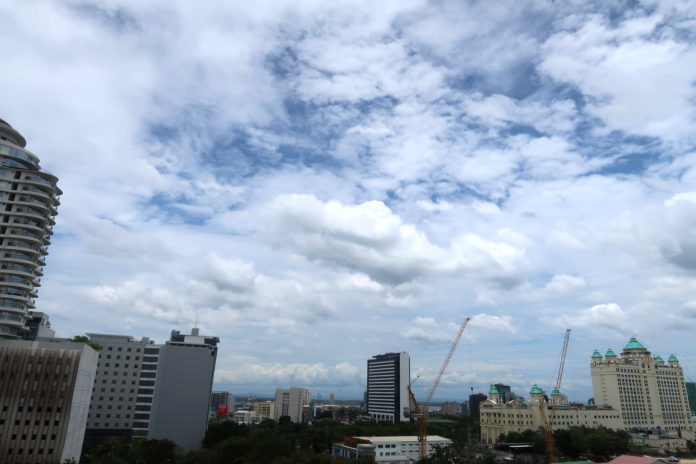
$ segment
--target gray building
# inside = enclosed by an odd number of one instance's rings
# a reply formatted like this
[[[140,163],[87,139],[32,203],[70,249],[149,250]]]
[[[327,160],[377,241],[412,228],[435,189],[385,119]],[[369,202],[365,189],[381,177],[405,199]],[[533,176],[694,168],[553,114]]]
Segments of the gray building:
[[[26,149],[26,139],[6,122],[0,119],[0,339],[20,339],[26,331],[28,312],[33,309],[46,257],[61,191],[57,186],[57,178],[40,167],[38,157]]]
[[[26,327],[21,337],[26,340],[37,340],[45,338],[55,338],[55,331],[51,329],[48,315],[46,313],[33,311],[28,311]]]
[[[40,341],[0,340],[0,432],[0,461],[4,464],[34,464],[62,462],[69,459],[79,460],[89,408],[90,399],[97,363],[97,352],[86,344],[58,339],[46,339]]]
[[[395,423],[408,420],[406,414],[410,406],[408,391],[410,379],[410,356],[405,352],[400,353],[388,353],[375,356],[367,361],[367,379],[366,406],[368,414],[376,421],[386,421]]]
[[[147,337],[138,340],[130,336],[98,334],[89,334],[90,340],[102,346],[93,393],[86,439],[91,441],[107,436],[124,436],[136,438],[169,439],[185,450],[198,449],[206,431],[211,391],[219,338],[198,335],[198,329],[193,329],[191,335],[183,335],[178,331],[172,331],[170,340],[163,344],[156,344]]]
[[[500,395],[500,399],[504,404],[517,398],[517,396],[511,390],[510,386],[501,383],[493,385],[498,391]]]
[[[487,396],[481,393],[477,393],[469,396],[469,416],[479,420],[480,414],[480,407],[481,403],[487,400]]]
[[[148,371],[155,374],[155,383],[154,388],[143,386],[140,390],[144,393],[152,393],[151,404],[145,401],[149,396],[143,395],[138,397],[136,408],[152,404],[147,437],[153,439],[169,439],[185,450],[199,449],[207,428],[209,405],[217,354],[218,337],[200,336],[197,329],[193,329],[191,335],[185,335],[173,330],[170,340],[160,346],[156,370]]]

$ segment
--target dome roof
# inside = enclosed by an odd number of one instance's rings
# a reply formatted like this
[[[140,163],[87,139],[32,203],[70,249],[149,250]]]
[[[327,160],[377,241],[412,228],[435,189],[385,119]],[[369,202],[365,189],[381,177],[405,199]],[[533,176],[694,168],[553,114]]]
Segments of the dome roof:
[[[657,355],[655,358],[656,361],[662,363],[664,363],[664,360],[660,357],[662,356]]]
[[[671,354],[669,358],[668,357],[668,362],[678,362],[678,360],[674,354]]]
[[[559,390],[555,389],[553,389],[552,393],[551,391],[551,396],[557,396],[561,394]]]
[[[605,356],[606,357],[616,357],[616,355],[611,348],[609,348],[606,353]]]
[[[592,358],[602,358],[602,355],[600,354],[598,350],[594,350],[593,355],[592,353]]]
[[[497,388],[493,385],[492,384],[489,390],[489,394],[499,394],[499,392]]]
[[[630,350],[637,349],[644,350],[646,349],[641,343],[637,341],[636,337],[631,337],[631,338],[628,343],[624,348],[626,350]]]
[[[537,384],[534,384],[534,385],[530,391],[530,394],[543,394],[542,390],[539,388]]]

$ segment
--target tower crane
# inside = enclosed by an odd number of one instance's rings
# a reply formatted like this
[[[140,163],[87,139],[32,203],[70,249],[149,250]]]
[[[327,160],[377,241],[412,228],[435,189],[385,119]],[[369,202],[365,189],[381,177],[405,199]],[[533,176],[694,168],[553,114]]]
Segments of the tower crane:
[[[554,391],[552,392],[551,399],[550,417],[548,419],[545,412],[544,402],[540,401],[540,409],[542,421],[544,425],[544,431],[546,446],[546,453],[549,464],[556,462],[556,453],[555,444],[553,436],[553,427],[555,422],[562,379],[571,329],[566,329],[562,349],[558,366],[558,371]]]
[[[412,390],[411,386],[418,377],[408,385],[408,390],[409,398],[414,407],[415,413],[411,415],[417,417],[418,427],[419,459],[424,459],[426,455],[427,421],[427,413],[428,407],[450,361],[465,329],[471,318],[467,316],[462,323],[457,333],[452,342],[448,353],[438,373],[433,382],[425,401],[419,405]]]

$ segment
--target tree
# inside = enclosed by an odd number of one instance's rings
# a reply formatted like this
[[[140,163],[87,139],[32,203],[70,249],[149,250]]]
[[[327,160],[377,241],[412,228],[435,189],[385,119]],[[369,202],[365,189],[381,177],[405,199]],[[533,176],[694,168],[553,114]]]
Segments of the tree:
[[[99,351],[101,350],[102,346],[92,341],[86,336],[77,335],[73,337],[72,341],[77,342],[85,343],[86,344],[93,348],[94,350]]]

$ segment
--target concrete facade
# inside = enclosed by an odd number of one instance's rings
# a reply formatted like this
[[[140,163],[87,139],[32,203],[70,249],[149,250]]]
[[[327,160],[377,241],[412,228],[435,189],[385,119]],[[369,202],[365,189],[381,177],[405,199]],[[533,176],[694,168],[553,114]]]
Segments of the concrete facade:
[[[0,441],[0,461],[4,464],[29,464],[62,462],[68,459],[79,460],[86,426],[90,399],[97,363],[97,352],[86,344],[57,339],[47,339],[38,341],[0,340]]]
[[[216,391],[211,393],[209,406],[210,408],[210,416],[214,418],[219,416],[218,411],[218,405],[224,405],[227,409],[227,415],[231,414],[235,411],[236,407],[236,401],[235,397],[228,392],[224,391]]]
[[[28,312],[33,309],[48,248],[61,193],[55,176],[41,169],[38,157],[26,149],[26,141],[21,134],[4,121],[0,119],[0,339],[17,339],[25,337]]]
[[[260,418],[265,419],[273,419],[275,416],[275,403],[272,401],[267,401],[263,402],[258,402],[254,403],[254,411]]]
[[[135,408],[139,389],[154,386],[154,379],[141,379],[141,374],[146,348],[153,346],[151,341],[146,337],[139,340],[129,336],[88,333],[90,340],[100,345],[97,373],[92,394],[86,434],[88,441],[106,435],[132,436],[133,423],[137,420]]]
[[[621,411],[623,430],[643,430],[655,433],[694,439],[694,427],[691,418],[686,387],[682,369],[676,357],[671,355],[666,363],[660,356],[654,356],[633,337],[618,356],[611,349],[603,356],[597,351],[592,355],[590,368],[595,402],[599,405],[609,405]]]
[[[586,406],[578,403],[549,405],[540,389],[536,386],[532,389],[531,398],[527,403],[519,399],[504,403],[496,393],[489,393],[489,398],[480,405],[481,442],[491,444],[497,443],[501,434],[506,434],[510,432],[522,432],[526,430],[538,430],[543,429],[542,407],[547,418],[551,417],[555,408],[555,416],[554,429],[567,429],[573,426],[597,427],[601,425],[614,430],[621,429],[622,423],[619,411],[609,406]]]
[[[137,340],[130,336],[98,334],[89,334],[91,340],[102,345],[97,375],[95,381],[88,433],[88,439],[113,435],[155,439],[169,439],[185,450],[198,449],[207,429],[211,391],[219,339],[215,337],[199,336],[195,328],[189,336],[173,330],[170,340],[163,344],[155,344],[147,337]]]
[[[275,395],[275,409],[274,414],[276,421],[285,416],[289,416],[291,421],[295,423],[300,423],[304,422],[304,412],[311,402],[311,395],[309,390],[305,388],[295,387],[286,390],[278,388]]]
[[[400,353],[388,353],[375,356],[367,361],[367,389],[366,393],[367,411],[372,419],[378,421],[399,422],[409,420],[406,415],[410,407],[408,388],[410,381],[410,357],[405,351]]]
[[[153,398],[148,435],[149,439],[170,439],[185,450],[199,449],[207,429],[209,404],[216,361],[218,337],[200,337],[195,329],[191,335],[182,335],[175,331],[169,341],[160,348],[156,377],[156,384]]]

